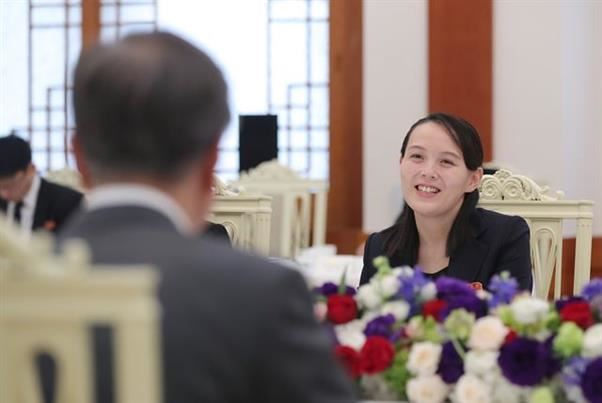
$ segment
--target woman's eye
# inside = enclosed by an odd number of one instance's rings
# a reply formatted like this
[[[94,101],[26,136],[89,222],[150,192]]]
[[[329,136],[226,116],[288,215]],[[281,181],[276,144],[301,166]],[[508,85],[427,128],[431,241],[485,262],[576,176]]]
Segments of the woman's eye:
[[[443,160],[440,162],[444,165],[452,166],[454,165],[453,161],[449,160]]]
[[[415,159],[419,159],[419,160],[423,158],[422,155],[418,154],[412,154],[411,153],[410,158]]]

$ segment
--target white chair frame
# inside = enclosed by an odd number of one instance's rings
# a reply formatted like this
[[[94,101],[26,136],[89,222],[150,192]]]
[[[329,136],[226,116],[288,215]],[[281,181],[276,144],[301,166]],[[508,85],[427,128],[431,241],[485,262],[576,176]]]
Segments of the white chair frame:
[[[239,180],[232,182],[232,186],[247,191],[265,194],[273,197],[272,210],[272,242],[269,255],[287,258],[294,258],[300,249],[325,244],[326,228],[328,183],[325,181],[305,179],[289,168],[281,164],[276,159],[261,164],[248,172],[241,174]],[[311,213],[313,206],[313,216]]]
[[[147,267],[121,267],[116,270],[91,270],[86,250],[81,243],[68,246],[63,257],[52,256],[50,240],[36,234],[30,242],[24,242],[4,221],[0,223],[0,402],[42,403],[42,398],[34,358],[40,352],[48,352],[55,360],[57,372],[56,401],[63,403],[92,403],[94,398],[93,368],[89,332],[89,326],[94,323],[105,323],[114,328],[115,398],[117,403],[159,403],[162,399],[161,393],[159,304],[156,298],[157,272]]]
[[[577,295],[590,278],[591,264],[593,202],[586,200],[563,200],[564,195],[560,191],[550,196],[548,187],[541,187],[528,177],[513,174],[509,171],[501,169],[493,175],[484,175],[480,187],[480,197],[479,206],[506,214],[522,216],[528,222],[531,234],[531,255],[534,275],[535,295],[547,300],[553,272],[554,274],[554,298],[561,297],[562,269],[562,243],[563,237],[562,224],[565,219],[576,219],[576,242],[573,293]]]

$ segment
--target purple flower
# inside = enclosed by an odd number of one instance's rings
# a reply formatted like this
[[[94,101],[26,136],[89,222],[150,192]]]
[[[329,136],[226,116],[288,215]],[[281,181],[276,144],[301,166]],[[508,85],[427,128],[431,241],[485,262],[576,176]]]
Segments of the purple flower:
[[[476,296],[474,289],[467,283],[461,280],[443,276],[436,280],[437,296],[439,298],[448,301],[454,298],[464,296]]]
[[[592,312],[597,319],[598,321],[602,321],[602,295],[599,295],[595,297],[590,301],[590,305]]]
[[[585,299],[579,296],[570,296],[572,297],[567,297],[559,299],[555,303],[556,310],[559,312],[568,304],[576,302],[587,302]]]
[[[496,275],[492,277],[492,278],[489,284],[489,290],[493,296],[489,301],[489,307],[493,308],[501,304],[509,304],[512,300],[518,291],[518,285],[517,281],[513,278],[508,277],[504,276]]]
[[[414,269],[412,276],[401,275],[398,277],[400,282],[399,289],[395,296],[396,299],[400,299],[406,301],[410,307],[409,315],[410,317],[416,314],[419,310],[417,298],[423,287],[424,287],[431,282],[419,269]]]
[[[447,277],[441,277],[436,281],[437,293],[437,297],[447,302],[447,306],[441,312],[442,318],[446,318],[453,310],[461,308],[474,313],[476,317],[481,317],[485,315],[487,311],[487,306],[485,301],[478,298],[473,288],[467,283],[461,280]]]
[[[558,357],[556,357],[553,348],[553,344],[554,336],[551,336],[544,342],[543,347],[546,351],[544,352],[547,357],[547,361],[545,364],[545,374],[546,378],[551,378],[559,372],[562,368],[562,360]]]
[[[454,347],[452,342],[450,341],[443,344],[441,356],[437,372],[446,383],[451,384],[455,383],[464,373],[464,364],[463,360]]]
[[[581,379],[589,360],[585,358],[579,357],[573,357],[568,360],[564,366],[562,370],[561,378],[564,385],[566,387],[576,386],[581,384]]]
[[[395,317],[391,314],[386,314],[388,315],[379,316],[367,323],[365,328],[364,333],[367,337],[374,336],[380,336],[384,337],[388,339],[393,335],[393,331],[392,326],[395,321]]]
[[[501,347],[498,362],[504,376],[512,383],[521,386],[533,386],[541,382],[546,374],[546,366],[550,359],[551,352],[544,344],[537,341],[521,337],[517,338]]]
[[[582,290],[581,294],[586,300],[590,301],[597,296],[602,296],[602,278],[596,278],[591,280],[588,284],[586,284]]]
[[[602,403],[602,358],[598,358],[591,361],[585,368],[585,370],[581,378],[581,387],[583,394],[588,400],[591,403]]]
[[[325,282],[322,286],[313,288],[313,292],[327,297],[334,294],[337,294],[339,290],[339,286],[331,282]],[[356,291],[353,287],[346,286],[345,295],[351,295],[351,296],[355,295]]]
[[[487,305],[486,301],[482,300],[473,294],[474,295],[459,295],[449,299],[446,302],[448,303],[446,307],[442,309],[441,314],[442,318],[446,318],[453,310],[458,309],[465,309],[466,311],[474,313],[477,318],[484,317],[487,313]]]

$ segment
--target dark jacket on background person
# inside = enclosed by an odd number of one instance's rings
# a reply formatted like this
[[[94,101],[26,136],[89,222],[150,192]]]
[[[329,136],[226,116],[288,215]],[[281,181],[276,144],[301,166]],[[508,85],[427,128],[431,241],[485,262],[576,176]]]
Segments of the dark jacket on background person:
[[[32,230],[43,229],[53,232],[57,232],[62,226],[70,215],[80,206],[83,196],[83,194],[71,188],[48,181],[41,177],[41,180],[33,217]],[[0,198],[0,211],[6,212],[8,204],[6,200]]]

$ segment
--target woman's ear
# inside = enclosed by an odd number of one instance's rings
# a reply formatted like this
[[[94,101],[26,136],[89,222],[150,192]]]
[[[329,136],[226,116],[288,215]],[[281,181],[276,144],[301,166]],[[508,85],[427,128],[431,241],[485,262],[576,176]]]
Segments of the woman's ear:
[[[479,188],[482,178],[483,174],[483,170],[481,166],[474,171],[472,171],[470,176],[469,181],[467,188],[467,193],[473,192],[475,190]]]

